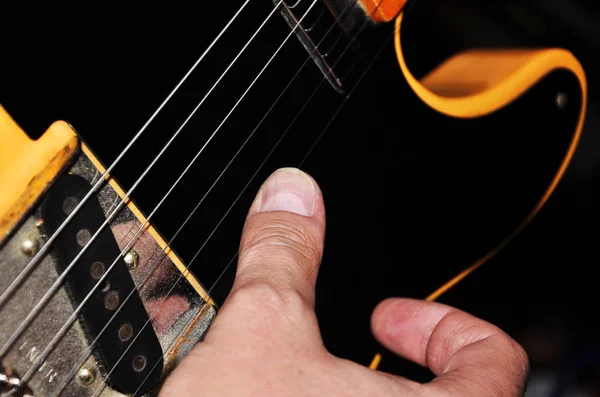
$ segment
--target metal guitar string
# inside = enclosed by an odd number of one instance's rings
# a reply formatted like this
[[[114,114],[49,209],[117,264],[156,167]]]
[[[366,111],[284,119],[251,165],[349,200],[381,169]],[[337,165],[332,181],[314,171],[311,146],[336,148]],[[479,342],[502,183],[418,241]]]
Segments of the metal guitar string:
[[[247,143],[257,131],[298,76],[311,58],[309,56],[304,62],[296,73],[290,80],[287,85],[279,95],[270,108],[244,142],[210,187],[166,245],[166,247],[170,247],[172,243],[193,216],[208,195],[244,148]],[[166,255],[166,248],[159,253],[160,257],[155,260],[150,266],[137,288],[132,290],[96,337],[81,356],[80,359],[67,376],[63,382],[57,393],[60,393],[67,386],[69,381],[77,372],[92,352],[97,342],[117,315],[137,289],[143,288],[145,284],[156,268]],[[318,44],[315,49],[320,46],[335,25],[332,25]],[[139,234],[140,229],[136,235],[135,234],[128,244],[135,239]],[[346,10],[342,11],[341,16],[350,9],[349,6]],[[130,232],[136,227],[132,227]],[[332,44],[335,45],[339,40]]]
[[[357,81],[355,85],[350,91],[317,138],[315,142],[308,151],[304,158],[299,164],[300,167],[306,160],[327,131],[346,103],[356,88],[361,82],[391,39],[394,35],[390,35],[386,39],[370,63],[365,69]],[[206,294],[210,295],[239,254],[237,250]],[[260,170],[264,165],[283,137],[283,135],[265,159],[261,165],[237,198],[229,209],[233,207]],[[193,320],[190,318],[174,338],[168,349],[178,340],[180,334],[185,330],[187,325]],[[319,88],[325,80],[324,77],[313,93],[308,99],[298,114],[298,115],[303,111]],[[135,397],[148,378],[148,374],[132,396]],[[201,247],[186,267],[186,271],[198,255],[203,247]],[[171,292],[183,276],[183,272],[174,283]],[[158,361],[149,372],[149,374],[153,372],[160,361]],[[286,131],[286,133],[296,120],[295,118]],[[159,311],[162,303],[158,307],[157,312]],[[168,297],[168,294],[163,301]]]
[[[310,155],[321,140],[324,135],[327,131],[331,124],[338,115],[346,101],[350,96],[353,93],[354,89],[353,88],[341,105],[337,110],[333,116],[329,121],[326,126],[317,138],[300,163],[299,167],[301,167]],[[238,255],[238,252],[236,252],[219,276],[215,282],[208,291],[209,296],[211,292],[218,283],[229,268],[235,259]],[[427,300],[434,300],[441,294],[440,289],[425,299]],[[456,278],[465,276],[472,271],[475,267],[473,266],[468,269],[460,274]],[[135,397],[140,389],[149,377],[147,375],[146,377],[140,386],[136,391],[133,396]],[[453,285],[451,279],[451,282],[445,284],[442,288],[447,286],[448,290]],[[382,46],[373,60],[374,62],[380,54],[384,46]],[[178,280],[173,284],[177,284],[180,280],[184,274],[181,274]],[[158,363],[153,366],[151,373],[152,373]],[[188,319],[186,322],[186,326],[192,320]],[[174,340],[175,341],[179,335],[183,331],[180,331]],[[390,36],[385,41],[385,43],[389,42]],[[367,69],[368,70],[372,65],[373,61]],[[359,79],[359,83],[364,76],[364,75]],[[410,3],[411,7],[414,3],[414,1]],[[381,359],[381,355],[379,353],[379,360]],[[161,304],[157,310],[160,310]],[[375,364],[375,370],[377,365]],[[192,261],[196,258],[194,257]],[[374,359],[377,360],[377,357]],[[191,261],[190,264],[191,266]]]
[[[299,116],[313,98],[325,79],[324,77],[321,82],[317,87],[285,131],[280,137],[238,195],[204,242],[186,266],[185,270],[181,272],[178,277],[173,283],[170,289],[157,306],[151,317],[147,321],[131,342],[119,360],[105,377],[104,381],[109,377],[112,372],[145,328],[159,312],[163,304],[170,295],[176,286],[184,276],[184,272],[189,271],[189,267],[193,264],[214,234],[227,217],[242,196],[279,145],[287,134]],[[146,381],[149,375],[153,372],[160,361],[156,362],[134,394],[134,397]],[[167,350],[172,346],[172,344],[177,342],[177,338],[184,328],[182,328],[168,347]],[[227,266],[227,269],[237,255],[237,251],[235,255]],[[207,294],[211,293],[216,284],[213,285]],[[104,383],[100,387],[106,387]],[[93,397],[98,396],[95,393]]]
[[[315,22],[311,28],[307,29],[305,29],[305,31],[309,31],[313,28],[323,15],[324,13],[324,8],[322,8],[321,12],[317,18],[316,18]],[[303,0],[296,0],[296,4],[295,2],[293,6],[287,6],[288,9],[292,10],[296,8]],[[110,207],[106,212],[110,213],[113,212],[114,208],[119,204],[118,201],[113,204]],[[331,45],[330,50],[335,47],[341,37],[341,31],[336,41]],[[340,14],[343,15],[352,7],[348,7]],[[128,230],[127,235],[135,228],[135,225],[134,225]],[[323,57],[327,57],[327,54],[324,54]],[[227,169],[229,165],[230,164],[225,168]],[[321,42],[318,43],[321,44]],[[299,70],[298,73],[300,72]],[[223,172],[224,173],[225,169]]]
[[[60,341],[77,318],[78,313],[94,292],[114,267],[121,255],[129,249],[132,241],[136,238],[169,195],[174,189],[194,163],[208,143],[208,141],[190,163],[175,183],[155,208],[143,225],[139,229],[135,236],[129,242],[127,246],[115,260],[102,277],[92,289],[81,303],[42,353],[37,357],[33,365],[22,378],[23,383],[27,382],[35,373],[37,369],[43,362]],[[214,132],[213,136],[217,133],[258,80],[295,31],[295,29],[289,33],[287,37],[278,49],[251,84],[218,127]],[[297,27],[314,6],[318,0],[314,0],[310,7],[298,23]],[[75,258],[72,264],[76,262],[78,258]]]
[[[139,331],[120,358],[105,377],[102,388],[99,392],[101,392],[106,385],[104,383],[145,328],[160,311],[163,303],[171,294],[175,287],[181,280],[204,248],[225,219],[255,178],[279,145],[309,103],[319,90],[326,78],[324,76],[311,95],[306,101],[300,110],[284,132],[272,148],[258,168],[210,234],[187,265],[185,270],[180,273],[178,278],[173,283],[170,289],[157,306],[156,310]],[[349,98],[354,91],[356,87],[362,80],[389,41],[389,37],[380,48],[375,56],[359,78],[355,86],[346,97],[341,104],[317,139],[320,140]],[[209,295],[238,255],[237,251],[207,293]],[[134,397],[147,379],[149,375],[153,372],[160,361],[155,364],[134,394]],[[310,58],[310,56],[304,63],[277,100],[276,103],[299,73]],[[363,28],[363,26],[347,46],[342,55],[346,52]],[[172,344],[176,342],[178,335],[185,329],[185,325],[167,349],[168,350]],[[309,155],[315,147],[314,143],[309,150]],[[81,364],[72,371],[73,376]],[[307,156],[305,156],[301,163],[302,164]],[[326,34],[327,35],[331,29],[331,27]],[[108,321],[112,321],[113,317]],[[95,392],[94,396],[98,396]],[[333,67],[338,63],[336,62]]]
[[[166,245],[165,249],[161,250],[158,254],[159,257],[154,260],[146,273],[137,287],[131,290],[122,302],[113,315],[107,322],[103,328],[82,354],[79,360],[65,378],[62,385],[54,395],[54,397],[67,387],[69,382],[75,375],[91,354],[99,339],[104,333],[120,311],[134,294],[138,290],[144,287],[160,263],[167,255],[166,251],[167,247],[170,247],[174,240],[188,223],[209,194],[237,157],[270,113],[291,84],[295,77],[294,77],[265,115],[223,170],[178,229]],[[207,296],[210,296],[210,290],[202,298],[206,300]],[[297,71],[298,76],[301,70]],[[135,229],[135,226],[129,230]],[[132,240],[136,238],[135,235]]]
[[[250,39],[211,88],[206,94],[187,119],[183,122],[179,128],[169,141],[137,180],[127,194],[121,200],[116,209],[112,212],[66,268],[40,300],[37,303],[17,329],[0,349],[0,358],[4,357],[22,334],[27,330],[30,325],[44,308],[44,307],[60,288],[67,275],[80,258],[95,240],[103,229],[111,222],[125,204],[128,198],[137,187],[152,168],[191,119],[196,112],[239,58],[244,51],[250,44],[274,14],[284,0],[280,0],[277,5],[254,33]],[[217,129],[209,138],[196,156],[193,161],[196,160],[216,134]]]
[[[314,2],[313,5],[314,7]],[[135,235],[134,238],[135,240]],[[311,7],[312,9],[312,6]],[[309,10],[310,12],[310,9]],[[307,12],[308,14],[308,11]],[[290,35],[291,37],[291,34]],[[288,36],[288,38],[289,38],[289,37]],[[286,39],[286,41],[287,41],[287,40]],[[241,102],[241,99],[240,100]],[[240,148],[240,150],[241,150],[241,149]],[[126,247],[126,249],[127,249],[127,248]],[[76,259],[77,261],[77,258]],[[84,303],[85,303],[85,302],[84,301]]]
[[[144,132],[183,84],[220,39],[233,23],[250,2],[250,0],[246,0],[240,8],[202,54],[170,93],[154,112],[151,116],[115,160],[107,169],[82,200],[73,210],[62,223],[58,229],[54,232],[27,265],[17,276],[7,288],[0,296],[0,310],[36,267],[50,249],[51,245],[74,217],[95,192],[97,192],[106,178]]]
[[[248,137],[211,186],[173,236],[166,246],[169,247],[185,226],[220,179],[237,157],[254,134],[266,119],[276,105],[299,75],[302,70],[311,59],[310,55],[290,80],[287,85],[277,98],[270,108]],[[63,381],[62,385],[54,395],[56,395],[66,388],[70,380],[84,363],[91,353],[98,340],[112,322],[121,309],[135,292],[137,289],[133,289],[108,321],[103,328],[81,356],[78,362],[73,368]],[[158,265],[166,255],[166,251],[162,250],[159,256],[149,268],[146,274],[137,288],[143,288],[143,287]],[[319,47],[329,34],[335,25],[334,23],[327,31],[314,49]],[[340,17],[344,15],[351,8],[349,7],[341,12]],[[137,234],[129,242],[136,238]],[[280,139],[282,141],[283,135]],[[275,147],[280,143],[278,142]]]
[[[298,76],[311,58],[308,57],[277,98],[270,108],[239,149],[211,186],[176,232],[166,246],[169,247],[198,209],[204,200],[214,187],[261,125]],[[75,375],[79,369],[85,362],[92,352],[94,347],[99,339],[114,319],[121,309],[129,300],[136,290],[135,288],[129,294],[114,314],[81,356],[78,362],[63,381],[62,385],[54,395],[56,395],[66,388],[69,382]],[[161,260],[167,255],[164,250],[160,253],[160,257],[155,260],[137,288],[143,288],[146,282],[152,274]],[[164,300],[168,298],[172,290],[180,281],[181,277],[175,281],[172,287],[168,292],[166,297],[159,303],[158,310],[151,319],[146,322],[140,332],[144,330],[148,323],[157,315]],[[326,33],[321,41],[317,44],[316,48],[318,48],[334,26],[333,24]],[[273,152],[285,135],[285,132],[272,150]],[[110,373],[106,375],[105,379],[109,377],[112,372],[112,368]],[[199,253],[198,251],[192,260],[193,262]],[[132,345],[138,337],[136,336],[131,343]],[[209,296],[212,289],[205,293]],[[345,14],[345,9],[341,14]]]

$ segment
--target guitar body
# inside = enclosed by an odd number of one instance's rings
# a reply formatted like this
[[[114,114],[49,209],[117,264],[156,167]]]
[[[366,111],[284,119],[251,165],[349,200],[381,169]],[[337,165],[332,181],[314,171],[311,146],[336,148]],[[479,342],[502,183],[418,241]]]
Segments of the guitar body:
[[[326,299],[316,309],[329,315],[323,317],[324,338],[333,352],[363,362],[367,358],[347,352],[348,345],[368,337],[368,308],[391,293],[423,297],[473,263],[476,268],[494,256],[532,220],[558,184],[578,143],[585,113],[587,91],[584,71],[570,52],[558,49],[514,50],[476,50],[452,55],[416,78],[411,71],[411,58],[426,50],[418,47],[419,27],[393,12],[405,4],[399,0],[382,12],[368,0],[360,6],[378,15],[369,38],[374,49],[351,75],[352,84],[335,87],[337,78],[322,74],[331,58],[316,59],[308,41],[294,35],[263,80],[260,92],[251,92],[231,121],[227,111],[253,79],[236,76],[223,84],[235,93],[218,95],[191,128],[153,170],[154,184],[138,188],[136,180],[176,130],[161,118],[147,135],[161,138],[134,150],[132,159],[123,161],[122,174],[109,169],[92,151],[108,150],[108,142],[123,141],[108,157],[114,160],[133,135],[125,137],[119,131],[153,114],[146,108],[139,120],[99,121],[90,135],[59,120],[36,140],[30,138],[22,127],[23,112],[10,105],[0,109],[0,289],[5,293],[0,299],[2,372],[15,383],[24,378],[20,394],[73,396],[156,393],[161,382],[208,329],[233,277],[231,271],[219,285],[231,255],[237,251],[237,236],[246,211],[260,182],[277,166],[303,164],[322,186],[328,205],[328,248],[322,270],[322,279],[337,281],[330,288],[317,292]],[[180,123],[219,75],[244,42],[240,38],[236,44],[219,52],[166,112]],[[252,47],[259,55],[248,56],[238,67],[251,75],[262,72],[260,59],[276,50],[300,11],[291,8],[273,21],[272,32]],[[159,199],[144,201],[151,192],[168,195],[175,178],[187,175],[186,165],[207,141],[211,144],[195,164],[197,175],[164,206],[167,215],[153,215]],[[173,252],[171,241],[179,236],[180,225],[205,191],[216,193],[201,199],[197,219],[189,224],[194,232],[180,241],[182,256]],[[244,40],[270,9],[255,4]],[[19,328],[46,298],[46,302],[22,333]],[[335,13],[348,2],[329,1],[325,9]],[[361,285],[380,284],[377,293],[361,294]],[[268,108],[282,90],[287,93],[272,111]],[[231,5],[221,13],[230,17],[240,5]],[[248,134],[258,122],[263,127],[247,141]],[[64,329],[65,334],[50,351],[46,349]],[[164,223],[165,238],[151,225]],[[89,112],[76,99],[70,108]],[[174,81],[164,81],[162,95]],[[122,175],[124,189],[112,175]],[[134,86],[147,83],[132,76]],[[47,292],[57,283],[57,290],[50,298]],[[18,288],[12,286],[20,276],[24,280]],[[331,306],[341,307],[335,314],[326,310]],[[266,122],[260,119],[265,112],[272,112]],[[399,271],[397,263],[411,263]],[[365,263],[377,270],[365,272]],[[223,116],[229,121],[220,131]],[[189,68],[191,58],[180,62]],[[335,335],[345,331],[347,340]]]

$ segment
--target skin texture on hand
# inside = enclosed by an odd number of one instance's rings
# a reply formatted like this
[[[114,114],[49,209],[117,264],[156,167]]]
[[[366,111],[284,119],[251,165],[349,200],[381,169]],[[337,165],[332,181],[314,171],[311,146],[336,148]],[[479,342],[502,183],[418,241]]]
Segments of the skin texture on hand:
[[[207,396],[224,397],[269,396],[423,396],[510,397],[523,395],[529,369],[526,353],[518,344],[499,328],[463,312],[441,304],[400,298],[386,300],[377,307],[372,316],[372,329],[376,338],[391,351],[428,368],[437,376],[432,382],[421,384],[398,376],[376,371],[333,356],[324,348],[314,310],[315,285],[323,250],[325,230],[325,208],[320,189],[312,178],[298,169],[277,170],[263,185],[250,209],[242,235],[236,278],[231,292],[203,341],[197,345],[168,378],[159,397]]]

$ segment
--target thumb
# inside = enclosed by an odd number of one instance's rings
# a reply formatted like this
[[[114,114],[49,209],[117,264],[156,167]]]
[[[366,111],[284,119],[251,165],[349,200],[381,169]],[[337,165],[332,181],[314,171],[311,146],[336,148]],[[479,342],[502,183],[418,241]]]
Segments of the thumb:
[[[322,195],[315,181],[306,174],[296,169],[285,168],[274,172],[261,187],[247,217],[242,235],[236,277],[230,293],[206,336],[182,362],[170,377],[164,387],[162,396],[197,395],[198,390],[206,390],[212,395],[229,388],[223,395],[263,395],[265,384],[270,387],[281,382],[280,376],[283,367],[296,370],[301,357],[308,357],[310,364],[300,365],[305,368],[314,368],[314,357],[322,355],[324,351],[314,310],[314,289],[323,249],[325,226],[325,215]],[[257,382],[257,363],[260,363],[260,371],[263,382]],[[198,368],[202,368],[203,377],[197,377]],[[252,387],[258,387],[263,393],[254,392]]]
[[[262,185],[251,207],[242,233],[236,278],[231,293],[250,287],[258,287],[263,291],[266,286],[285,298],[295,294],[312,307],[314,303],[315,284],[322,256],[325,230],[325,210],[321,192],[317,184],[309,175],[295,168],[285,168],[275,171]]]

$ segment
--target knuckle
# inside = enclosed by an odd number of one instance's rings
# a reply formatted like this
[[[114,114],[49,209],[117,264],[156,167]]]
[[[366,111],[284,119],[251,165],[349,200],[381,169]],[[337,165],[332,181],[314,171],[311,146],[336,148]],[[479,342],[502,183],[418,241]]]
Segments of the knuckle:
[[[528,356],[524,348],[517,342],[507,334],[500,330],[498,332],[485,339],[492,345],[496,346],[497,351],[497,355],[496,359],[499,377],[494,382],[490,381],[489,386],[492,387],[496,394],[491,395],[523,395],[529,374],[530,369]]]
[[[304,319],[312,310],[310,303],[306,301],[302,295],[293,289],[284,288],[274,283],[261,280],[262,281],[252,281],[244,284],[238,288],[234,289],[228,297],[229,302],[237,307],[250,307],[261,312],[263,316],[293,319]]]
[[[241,259],[246,260],[254,260],[268,257],[270,261],[285,262],[284,264],[302,264],[307,263],[311,264],[321,260],[321,246],[307,229],[302,225],[282,217],[269,217],[267,218],[254,221],[246,231],[247,237],[245,245],[241,251]]]

